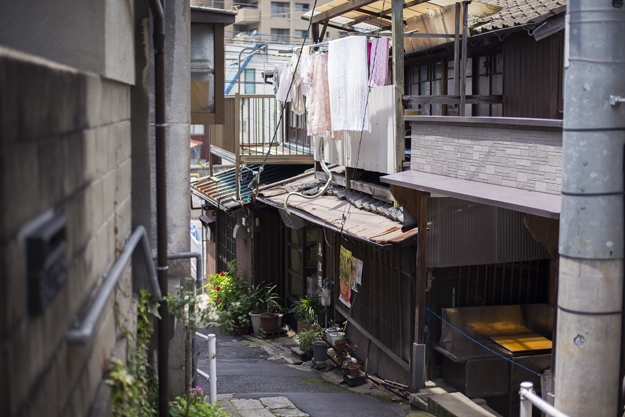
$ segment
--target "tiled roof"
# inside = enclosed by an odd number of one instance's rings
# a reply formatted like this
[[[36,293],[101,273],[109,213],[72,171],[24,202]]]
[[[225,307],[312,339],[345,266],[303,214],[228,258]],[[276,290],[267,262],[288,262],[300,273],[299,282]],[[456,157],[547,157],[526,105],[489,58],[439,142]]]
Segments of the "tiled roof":
[[[504,7],[501,11],[493,15],[481,18],[469,16],[469,25],[473,33],[481,33],[503,28],[517,26],[530,23],[539,24],[551,17],[566,11],[566,0],[480,0],[484,3]]]

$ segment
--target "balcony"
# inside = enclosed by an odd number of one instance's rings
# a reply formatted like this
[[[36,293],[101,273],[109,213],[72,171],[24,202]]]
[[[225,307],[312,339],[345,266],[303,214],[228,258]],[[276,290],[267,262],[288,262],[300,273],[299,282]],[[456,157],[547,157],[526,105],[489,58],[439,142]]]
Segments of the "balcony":
[[[261,21],[261,10],[257,7],[247,7],[243,8],[239,8],[238,13],[236,17],[235,24],[239,24],[244,25],[250,24],[257,23]]]

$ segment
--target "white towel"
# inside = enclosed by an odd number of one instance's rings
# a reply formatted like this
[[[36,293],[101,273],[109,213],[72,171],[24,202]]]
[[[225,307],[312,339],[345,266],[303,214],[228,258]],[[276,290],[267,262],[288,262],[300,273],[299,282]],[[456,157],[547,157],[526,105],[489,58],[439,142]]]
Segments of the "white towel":
[[[367,39],[363,36],[350,36],[329,43],[328,68],[328,75],[332,129],[336,131],[370,131],[371,127],[367,102],[368,91]]]

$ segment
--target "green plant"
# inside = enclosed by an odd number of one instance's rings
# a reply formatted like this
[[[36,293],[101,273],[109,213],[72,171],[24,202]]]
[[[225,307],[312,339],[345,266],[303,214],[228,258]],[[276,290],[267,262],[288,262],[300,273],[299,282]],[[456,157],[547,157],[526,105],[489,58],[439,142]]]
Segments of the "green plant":
[[[231,309],[233,303],[240,301],[243,296],[247,296],[248,292],[248,284],[245,280],[244,274],[236,267],[236,261],[232,260],[229,264],[227,271],[223,271],[217,274],[211,274],[208,279],[208,283],[205,286],[209,299],[214,306],[217,312],[222,311],[227,311]]]
[[[315,326],[308,330],[303,331],[298,334],[299,345],[302,350],[312,355],[313,353],[313,347],[312,342],[322,340],[322,330],[320,326]]]
[[[305,321],[312,321],[316,323],[320,323],[324,308],[321,302],[320,296],[310,298],[306,295],[303,299],[296,301],[290,311],[290,312],[294,314],[296,319],[300,322]]]
[[[271,286],[266,286],[265,289],[263,299],[265,310],[267,314],[272,315],[279,313],[282,309],[280,302],[280,298],[279,294],[275,292],[276,285]]]
[[[265,294],[267,285],[262,281],[259,285],[251,285],[249,291],[249,295],[251,311],[255,314],[259,314],[267,310],[266,308],[264,296]]]
[[[225,417],[230,416],[230,414],[222,410],[216,405],[212,405],[206,401],[203,391],[200,387],[196,387],[189,390],[188,394],[184,397],[176,397],[176,399],[170,402],[170,413],[172,417],[182,417],[186,415],[190,417]],[[188,414],[184,413],[188,410]]]
[[[127,343],[127,366],[122,363],[118,358],[113,358],[105,362],[105,369],[107,373],[105,380],[112,388],[112,415],[125,417],[144,416],[156,416],[158,403],[158,383],[155,370],[148,361],[147,346],[153,330],[152,317],[160,318],[158,311],[158,303],[148,291],[141,290],[138,302],[137,313],[137,330],[136,335],[131,332],[124,326],[122,327],[129,338],[136,343]]]

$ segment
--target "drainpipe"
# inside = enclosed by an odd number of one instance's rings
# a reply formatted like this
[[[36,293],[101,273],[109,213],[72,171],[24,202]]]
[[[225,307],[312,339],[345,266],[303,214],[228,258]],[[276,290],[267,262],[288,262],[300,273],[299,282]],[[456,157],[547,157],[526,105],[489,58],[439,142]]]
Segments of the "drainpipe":
[[[159,417],[169,417],[169,381],[168,370],[169,366],[168,359],[169,354],[168,317],[168,311],[166,299],[168,293],[167,284],[168,256],[167,241],[166,155],[166,125],[165,80],[165,61],[164,57],[165,35],[163,5],[160,0],[150,0],[150,4],[153,15],[153,32],[155,75],[155,116],[156,150],[156,181],[157,203],[157,269],[158,279],[163,299],[160,304],[159,311],[161,318],[158,323],[158,368],[159,390]]]
[[[560,258],[555,383],[555,408],[571,416],[621,416],[623,407],[619,405],[621,377],[624,243],[623,162],[625,139],[625,103],[615,100],[613,96],[625,96],[625,45],[621,38],[625,30],[625,12],[619,0],[578,0],[568,2],[566,18],[563,151],[562,206],[559,243]]]

